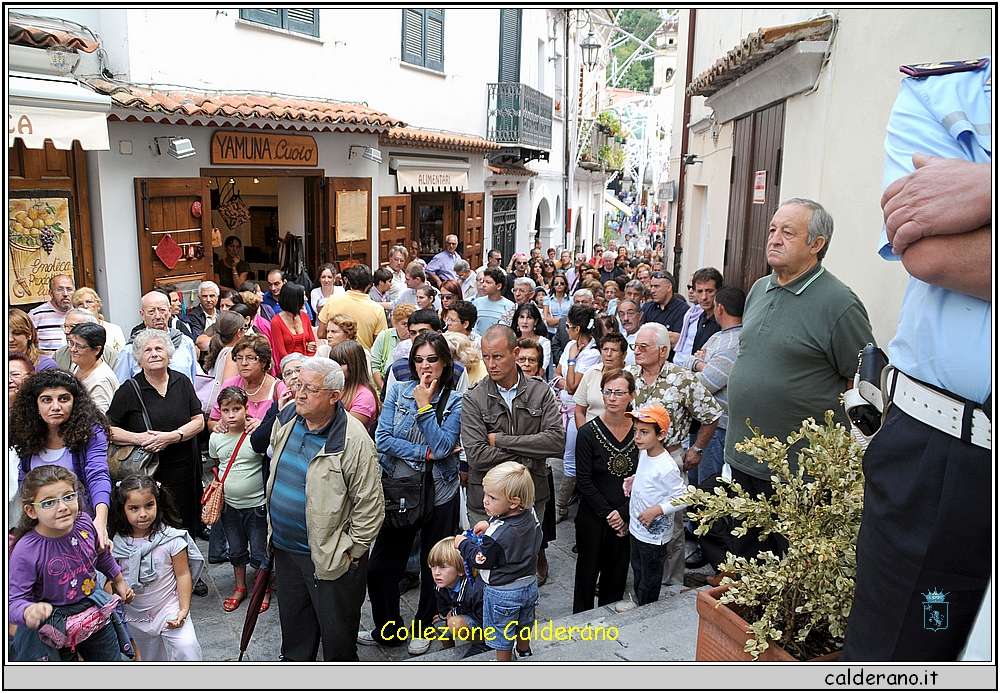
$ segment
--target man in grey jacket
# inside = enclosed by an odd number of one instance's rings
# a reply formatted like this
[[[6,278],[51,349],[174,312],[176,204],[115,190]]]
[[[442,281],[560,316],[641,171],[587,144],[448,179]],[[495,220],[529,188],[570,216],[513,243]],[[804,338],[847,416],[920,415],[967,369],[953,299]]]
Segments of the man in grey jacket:
[[[482,354],[489,376],[476,384],[464,396],[462,414],[462,441],[468,458],[469,472],[467,489],[469,518],[472,524],[487,519],[483,503],[482,479],[490,469],[505,461],[518,461],[530,470],[535,487],[535,513],[540,522],[550,495],[547,480],[546,458],[561,456],[565,442],[565,433],[556,399],[548,385],[540,378],[524,376],[516,362],[519,351],[514,332],[506,326],[495,325],[487,329],[482,339]]]
[[[284,661],[314,661],[322,640],[324,661],[358,661],[356,640],[365,594],[369,550],[384,520],[384,499],[374,443],[360,422],[348,414],[341,401],[345,375],[337,363],[321,356],[305,360],[299,373],[300,387],[296,390],[294,418],[280,413],[271,434],[273,455],[267,487],[269,537],[274,548],[274,564],[281,591],[279,611],[282,638],[281,655]]]

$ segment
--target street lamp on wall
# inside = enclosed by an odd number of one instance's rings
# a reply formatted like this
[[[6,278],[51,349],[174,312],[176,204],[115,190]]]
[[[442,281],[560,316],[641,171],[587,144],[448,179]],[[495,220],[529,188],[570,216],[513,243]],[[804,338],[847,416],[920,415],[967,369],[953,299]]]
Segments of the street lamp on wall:
[[[580,44],[583,62],[588,71],[592,71],[597,65],[600,52],[602,47],[600,43],[597,39],[594,32],[592,17],[589,18],[589,32],[586,38]]]

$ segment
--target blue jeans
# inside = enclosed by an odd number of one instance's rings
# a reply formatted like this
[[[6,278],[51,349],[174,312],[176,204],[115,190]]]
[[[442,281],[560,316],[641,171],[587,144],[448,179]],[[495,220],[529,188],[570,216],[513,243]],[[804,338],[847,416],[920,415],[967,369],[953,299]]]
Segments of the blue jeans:
[[[537,579],[533,579],[529,584],[519,587],[509,588],[484,585],[483,625],[485,629],[492,627],[496,630],[491,637],[487,637],[486,643],[491,649],[508,651],[512,649],[518,632],[522,627],[532,627],[535,617],[535,607],[539,598]]]
[[[267,532],[266,505],[247,509],[236,509],[225,503],[221,521],[229,546],[229,561],[235,567],[245,567],[248,563],[255,569],[259,568],[264,558]]]
[[[706,480],[711,479],[717,476],[721,473],[724,462],[724,454],[726,433],[726,429],[721,428],[717,428],[705,449],[701,463],[695,468],[697,472],[697,478],[696,485],[700,487]]]
[[[658,601],[668,550],[668,545],[655,545],[646,543],[633,536],[629,538],[631,543],[631,563],[634,575],[633,584],[636,604],[640,606],[649,603]]]
[[[229,554],[229,546],[221,520],[210,528],[209,533],[208,563],[212,564],[217,564],[226,562]]]
[[[14,637],[14,653],[13,661],[52,661],[77,662],[77,652],[85,662],[117,662],[122,660],[118,638],[114,627],[110,621],[109,623],[82,642],[78,643],[74,652],[68,647],[59,649],[51,648],[43,644],[38,637],[37,630],[19,626]],[[52,658],[58,652],[58,661]]]

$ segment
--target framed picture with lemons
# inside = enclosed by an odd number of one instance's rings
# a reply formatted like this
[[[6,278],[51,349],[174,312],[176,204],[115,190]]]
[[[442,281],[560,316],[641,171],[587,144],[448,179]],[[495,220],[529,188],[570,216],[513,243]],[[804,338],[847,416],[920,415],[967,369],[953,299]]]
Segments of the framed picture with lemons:
[[[72,201],[70,190],[10,190],[8,198],[8,297],[11,305],[40,303],[49,299],[48,284],[51,277],[57,274],[67,274],[75,279],[73,241],[70,225],[73,216],[71,207]]]

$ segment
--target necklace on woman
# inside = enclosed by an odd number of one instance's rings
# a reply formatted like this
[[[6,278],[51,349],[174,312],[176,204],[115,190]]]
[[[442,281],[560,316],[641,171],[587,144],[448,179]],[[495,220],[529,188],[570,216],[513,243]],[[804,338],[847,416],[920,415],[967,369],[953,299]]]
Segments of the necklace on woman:
[[[267,380],[268,376],[266,373],[260,384],[257,389],[251,392],[247,391],[246,393],[249,398],[254,396],[260,392]],[[244,384],[246,385],[248,381],[244,380]]]
[[[631,454],[635,448],[634,438],[630,438],[623,444],[615,444],[602,432],[598,426],[594,426],[595,437],[598,443],[610,453],[608,464],[608,469],[611,474],[623,478],[631,473],[633,466]],[[611,427],[601,419],[602,423],[611,431]]]
[[[77,366],[77,370],[75,374],[79,380],[83,381],[92,374],[99,364],[99,361],[95,361],[95,363],[88,369],[84,371],[80,366]]]

